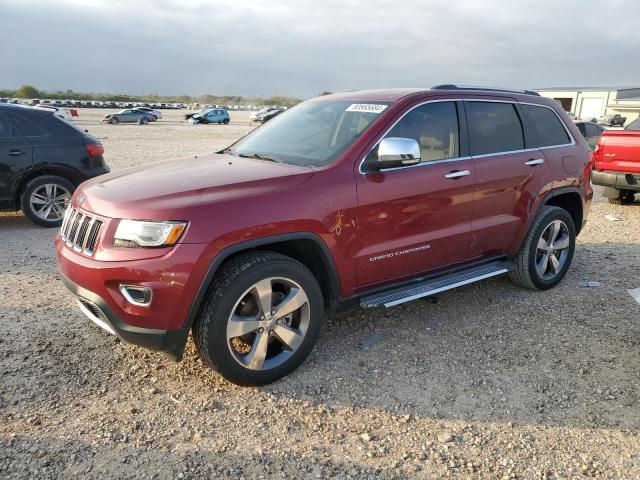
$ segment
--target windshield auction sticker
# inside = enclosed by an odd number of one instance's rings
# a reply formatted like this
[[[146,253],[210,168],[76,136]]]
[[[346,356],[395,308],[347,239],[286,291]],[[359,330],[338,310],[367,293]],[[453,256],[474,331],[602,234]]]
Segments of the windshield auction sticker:
[[[352,104],[345,110],[348,112],[361,112],[379,114],[387,108],[387,105],[375,104]]]

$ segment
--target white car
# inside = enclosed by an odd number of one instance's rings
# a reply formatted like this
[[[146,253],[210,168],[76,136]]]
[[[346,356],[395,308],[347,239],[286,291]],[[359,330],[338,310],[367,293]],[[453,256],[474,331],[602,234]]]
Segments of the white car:
[[[78,116],[77,110],[73,109],[69,109],[61,108],[51,105],[37,105],[37,106],[32,107],[36,109],[48,111],[52,111],[53,115],[67,121],[71,121],[74,117]]]
[[[162,113],[158,110],[148,107],[136,107],[136,109],[142,111],[147,112],[152,115],[156,117],[156,119],[161,119],[162,117]]]

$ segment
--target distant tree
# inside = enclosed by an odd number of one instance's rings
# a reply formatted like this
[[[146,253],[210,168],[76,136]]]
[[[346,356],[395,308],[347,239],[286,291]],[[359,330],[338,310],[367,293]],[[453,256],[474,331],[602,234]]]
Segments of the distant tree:
[[[40,97],[40,92],[34,87],[30,85],[22,85],[15,93],[15,97],[31,99]]]
[[[323,91],[318,95],[321,96],[330,95],[334,93],[335,92],[327,91]]]

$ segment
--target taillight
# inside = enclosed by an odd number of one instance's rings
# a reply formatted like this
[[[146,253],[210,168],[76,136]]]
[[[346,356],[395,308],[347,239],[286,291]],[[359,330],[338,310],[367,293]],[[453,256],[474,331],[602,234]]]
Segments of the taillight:
[[[94,157],[98,157],[100,156],[104,153],[104,149],[102,145],[100,144],[86,144],[86,149],[90,156]]]
[[[594,150],[593,153],[592,159],[593,163],[593,169],[597,169],[601,168],[599,164],[603,161],[604,142],[602,138],[602,136],[598,141]]]
[[[78,115],[78,113],[76,109],[70,109],[69,111],[72,117],[77,117]]]

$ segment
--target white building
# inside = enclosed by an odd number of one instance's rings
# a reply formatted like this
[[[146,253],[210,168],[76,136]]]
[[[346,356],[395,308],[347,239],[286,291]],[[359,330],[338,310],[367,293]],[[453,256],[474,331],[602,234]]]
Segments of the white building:
[[[545,88],[536,90],[540,95],[558,100],[566,111],[574,114],[576,118],[586,120],[598,119],[603,116],[619,114],[627,119],[625,124],[627,124],[640,116],[640,87],[632,88],[604,87],[562,87],[560,88]]]

